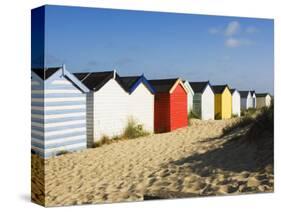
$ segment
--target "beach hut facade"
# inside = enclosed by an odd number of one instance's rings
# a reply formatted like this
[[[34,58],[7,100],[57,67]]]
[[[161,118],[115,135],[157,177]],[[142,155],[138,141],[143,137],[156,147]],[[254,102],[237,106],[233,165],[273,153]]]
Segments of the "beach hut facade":
[[[232,97],[232,115],[234,115],[240,117],[241,113],[241,99],[239,91],[236,89],[230,89]]]
[[[253,90],[251,91],[250,91],[252,99],[252,103],[251,106],[252,108],[256,108],[256,94],[254,90]]]
[[[232,96],[229,88],[228,85],[214,85],[212,87],[215,94],[215,119],[227,119],[231,118],[232,114]]]
[[[188,113],[190,113],[193,109],[193,100],[194,92],[192,88],[187,80],[186,81],[185,79],[184,84],[186,87],[188,91],[188,94],[187,103],[188,101],[187,105],[188,109]]]
[[[250,91],[239,91],[241,98],[241,110],[246,110],[250,108],[252,108],[253,102],[252,97]]]
[[[36,69],[32,69],[31,74],[32,81],[31,96],[31,128],[32,150],[37,154],[44,158],[56,155],[63,151],[74,151],[86,148],[87,141],[86,138],[86,93],[88,90],[81,82],[64,68],[66,67],[57,67],[59,68]]]
[[[157,133],[168,132],[179,128],[186,127],[188,124],[187,101],[188,92],[183,82],[179,79],[162,79],[158,80],[148,80],[155,90],[154,114],[154,131]]]
[[[271,98],[270,94],[266,93],[257,93],[256,96],[256,104],[257,108],[260,108],[258,109],[265,107],[270,107],[271,103]]]
[[[200,119],[205,120],[213,120],[214,118],[214,93],[209,81],[205,81],[203,82],[189,82],[194,92],[193,101],[193,111]]]
[[[123,87],[127,92],[129,94],[128,99],[127,109],[129,114],[127,115],[138,124],[142,125],[145,130],[150,132],[154,132],[154,95],[155,91],[143,74],[140,76],[126,76],[120,77],[122,84]]]
[[[100,141],[104,136],[109,137],[117,136],[123,133],[124,129],[128,122],[128,97],[129,95],[122,86],[120,78],[114,69],[113,71],[101,72],[95,72],[73,73],[90,91],[87,95],[87,134],[88,146],[91,147],[96,143]]]

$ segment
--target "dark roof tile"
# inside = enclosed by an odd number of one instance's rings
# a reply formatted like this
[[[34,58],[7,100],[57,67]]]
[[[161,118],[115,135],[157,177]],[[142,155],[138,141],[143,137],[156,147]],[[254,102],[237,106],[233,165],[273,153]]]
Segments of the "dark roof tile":
[[[266,97],[266,96],[271,94],[267,93],[256,93],[256,97]]]
[[[203,93],[205,89],[207,86],[208,84],[209,86],[209,81],[205,81],[201,82],[189,82],[189,83],[192,88],[195,94],[196,93]]]
[[[93,91],[97,91],[98,90],[106,84],[110,79],[114,78],[114,71],[108,71],[104,72],[92,72],[74,73],[74,74],[87,88]],[[118,77],[117,73],[116,75],[116,79]]]
[[[31,70],[38,75],[41,79],[46,80],[60,69],[62,68],[60,67],[53,67],[51,68],[45,68],[47,69],[39,68],[35,68]]]
[[[243,98],[247,98],[247,97],[249,93],[249,91],[239,91],[241,97]]]
[[[223,92],[227,87],[228,89],[228,85],[212,85],[212,86],[214,93],[219,94],[223,93]]]
[[[148,81],[153,87],[157,93],[166,93],[170,91],[170,90],[176,82],[177,82],[178,78],[175,78],[171,79],[166,79],[150,80]]]
[[[236,89],[230,89],[231,94],[233,94],[234,93]]]
[[[142,76],[127,76],[125,77],[120,77],[120,79],[124,89],[125,89],[128,93],[132,87],[141,77]]]

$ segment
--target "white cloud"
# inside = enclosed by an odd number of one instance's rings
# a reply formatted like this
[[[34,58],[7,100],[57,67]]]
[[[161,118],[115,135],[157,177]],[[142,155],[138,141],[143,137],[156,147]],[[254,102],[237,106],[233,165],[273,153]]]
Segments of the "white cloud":
[[[238,33],[240,29],[240,25],[239,22],[235,21],[231,21],[233,22],[229,22],[225,30],[225,34],[226,36],[230,36],[234,35]]]
[[[257,28],[253,26],[248,26],[250,27],[247,27],[245,31],[247,32],[245,33],[254,33],[258,32],[258,29]]]
[[[237,47],[241,45],[241,43],[239,39],[232,38],[228,38],[227,40],[226,38],[225,45],[228,47],[233,48]]]
[[[249,40],[245,39],[241,39],[230,37],[231,38],[227,38],[225,41],[225,46],[230,47],[228,48],[233,48],[241,46],[247,46],[253,44],[253,42]]]
[[[248,33],[248,34],[257,32],[258,30],[257,28],[253,26],[249,26],[246,28],[242,28],[239,22],[237,21],[231,21],[224,27],[215,27],[209,28],[209,33],[213,35],[217,34],[222,36],[223,37],[225,46],[231,48],[235,48],[240,46],[244,46],[253,44],[254,43],[250,40],[243,38],[241,38],[240,34],[242,35],[246,33]]]

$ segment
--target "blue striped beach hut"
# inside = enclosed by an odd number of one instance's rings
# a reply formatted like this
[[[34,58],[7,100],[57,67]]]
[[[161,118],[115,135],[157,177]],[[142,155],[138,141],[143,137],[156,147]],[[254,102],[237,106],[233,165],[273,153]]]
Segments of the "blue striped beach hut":
[[[31,129],[32,151],[44,158],[56,155],[64,151],[73,151],[83,149],[87,147],[86,128],[86,94],[88,90],[77,78],[66,70],[64,66],[58,67],[42,69],[32,69],[31,74],[32,81],[31,86]]]

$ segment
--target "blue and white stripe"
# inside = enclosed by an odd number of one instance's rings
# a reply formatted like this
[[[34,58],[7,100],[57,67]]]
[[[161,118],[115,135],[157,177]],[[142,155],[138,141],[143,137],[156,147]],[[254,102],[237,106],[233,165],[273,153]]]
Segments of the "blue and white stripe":
[[[61,71],[58,71],[45,81],[41,80],[35,73],[31,73],[35,76],[32,80],[31,99],[31,126],[32,148],[36,153],[45,158],[56,155],[61,151],[74,151],[83,149],[87,147],[86,108],[86,93],[80,89],[69,80],[69,78],[64,77]]]

